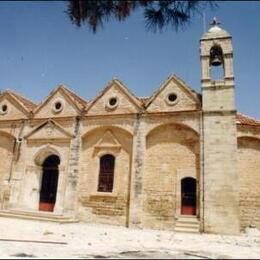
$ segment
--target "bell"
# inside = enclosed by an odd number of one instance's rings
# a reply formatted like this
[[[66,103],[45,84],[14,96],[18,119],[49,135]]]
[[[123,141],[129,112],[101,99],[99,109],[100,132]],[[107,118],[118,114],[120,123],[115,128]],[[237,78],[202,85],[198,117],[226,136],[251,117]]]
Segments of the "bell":
[[[222,63],[221,59],[217,56],[216,56],[212,59],[211,64],[213,66],[218,66],[222,64]]]

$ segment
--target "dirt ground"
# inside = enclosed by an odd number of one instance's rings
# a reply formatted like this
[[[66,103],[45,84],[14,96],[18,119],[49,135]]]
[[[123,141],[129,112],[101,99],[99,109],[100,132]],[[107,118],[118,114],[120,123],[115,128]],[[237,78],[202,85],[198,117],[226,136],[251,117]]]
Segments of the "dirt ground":
[[[247,232],[238,236],[227,236],[207,234],[188,234],[165,231],[149,230],[138,230],[115,226],[80,223],[64,224],[6,218],[0,217],[0,258],[98,258],[140,258],[144,259],[153,258],[189,259],[201,259],[254,258],[260,258],[260,231],[255,229],[248,229]]]

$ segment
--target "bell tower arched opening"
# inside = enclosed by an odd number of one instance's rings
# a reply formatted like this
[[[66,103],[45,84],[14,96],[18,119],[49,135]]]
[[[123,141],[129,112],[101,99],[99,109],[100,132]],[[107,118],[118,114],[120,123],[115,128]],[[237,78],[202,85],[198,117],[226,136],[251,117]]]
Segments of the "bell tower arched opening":
[[[210,60],[209,58],[210,65],[209,63],[210,69],[210,76],[211,80],[223,80],[225,76],[224,73],[224,61],[222,48],[218,45],[214,45],[210,50]]]
[[[59,174],[59,170],[60,158],[56,155],[50,155],[43,161],[42,166],[42,176],[40,193],[39,210],[42,211],[53,211],[55,206],[57,191]]]

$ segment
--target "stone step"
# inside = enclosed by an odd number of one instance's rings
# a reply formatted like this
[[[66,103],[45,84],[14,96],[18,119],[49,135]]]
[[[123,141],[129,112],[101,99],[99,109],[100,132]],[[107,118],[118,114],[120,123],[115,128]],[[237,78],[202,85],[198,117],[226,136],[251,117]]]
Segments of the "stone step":
[[[3,210],[5,211],[0,211],[0,217],[14,218],[23,219],[34,220],[45,221],[63,223],[73,223],[78,222],[78,220],[68,216],[58,215],[56,215],[52,213],[46,213],[26,211],[21,211],[7,210]]]
[[[199,223],[198,219],[197,218],[193,218],[179,217],[177,220],[177,222],[188,223]]]
[[[200,225],[199,223],[190,223],[176,222],[176,225],[174,226],[179,227],[187,227],[192,228],[199,229]]]
[[[196,216],[179,216],[176,221],[174,230],[177,232],[194,233],[199,233],[200,227],[200,223]]]
[[[6,212],[15,214],[24,215],[29,215],[36,216],[34,215],[45,217],[50,217],[50,216],[54,218],[58,218],[62,217],[64,218],[68,218],[68,216],[64,216],[64,215],[51,212],[45,211],[33,211],[29,210],[15,209],[11,209],[9,210],[3,211],[1,212]]]
[[[184,227],[175,227],[175,229],[173,229],[177,232],[190,233],[199,233],[199,229],[195,229]]]

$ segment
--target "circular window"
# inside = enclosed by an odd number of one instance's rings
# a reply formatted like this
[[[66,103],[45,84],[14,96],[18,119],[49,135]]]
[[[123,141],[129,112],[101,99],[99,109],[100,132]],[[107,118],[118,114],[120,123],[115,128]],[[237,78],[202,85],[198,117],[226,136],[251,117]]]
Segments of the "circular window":
[[[53,112],[58,113],[62,111],[64,106],[63,103],[63,101],[58,99],[59,100],[56,100],[53,104],[53,109],[52,107]]]
[[[177,98],[177,94],[173,93],[169,93],[166,98],[166,102],[170,105],[172,105],[176,104],[178,96]]]
[[[2,104],[0,107],[0,112],[2,115],[7,113],[8,109],[8,106],[6,104]]]
[[[115,106],[117,103],[117,98],[110,98],[109,101],[109,105],[111,106]]]
[[[118,105],[118,98],[116,97],[110,97],[108,101],[107,106],[109,109],[115,109]]]
[[[56,110],[60,110],[62,107],[62,106],[61,102],[56,102],[55,104],[55,108]]]

